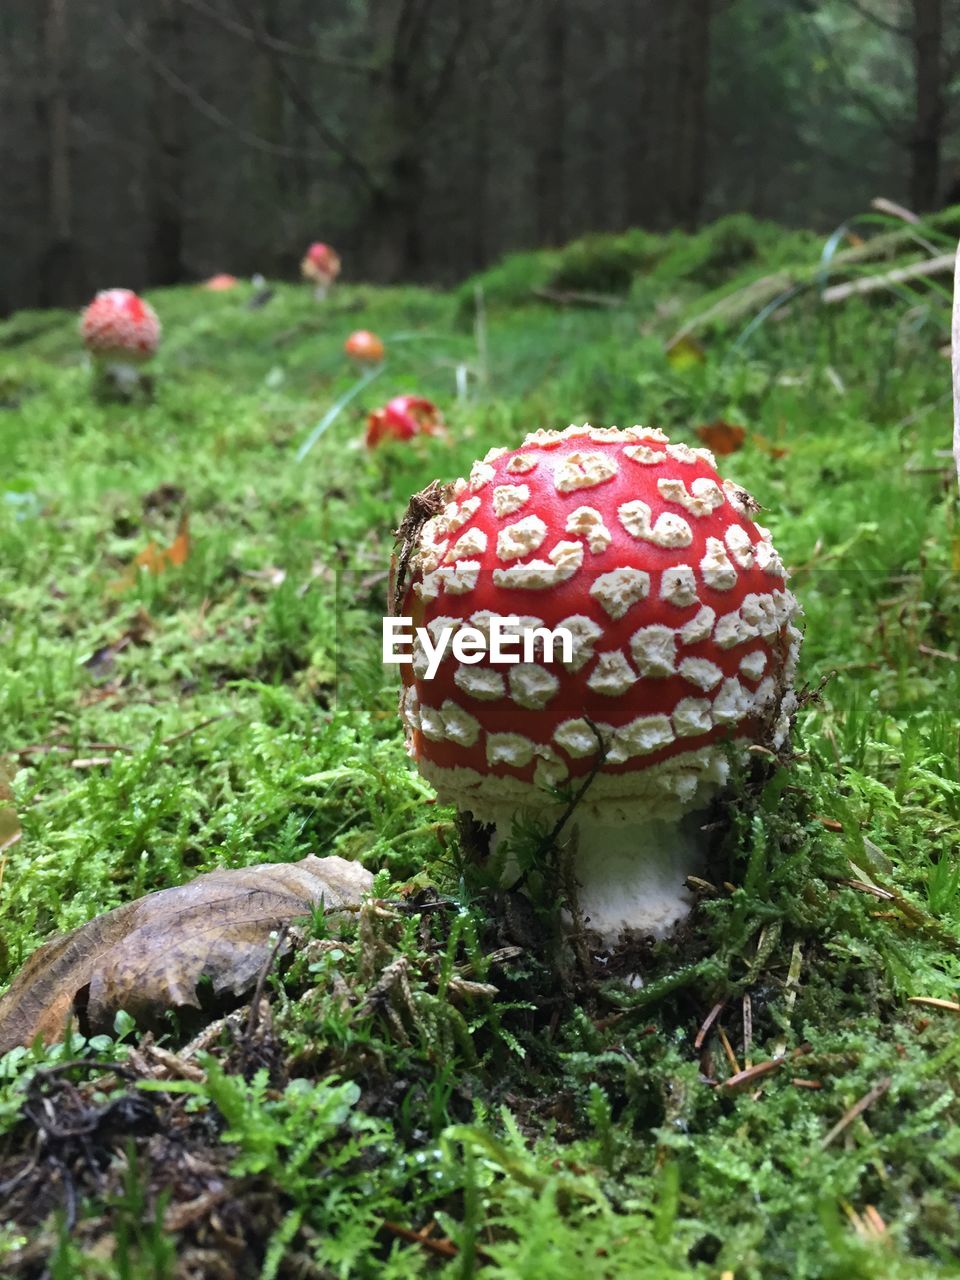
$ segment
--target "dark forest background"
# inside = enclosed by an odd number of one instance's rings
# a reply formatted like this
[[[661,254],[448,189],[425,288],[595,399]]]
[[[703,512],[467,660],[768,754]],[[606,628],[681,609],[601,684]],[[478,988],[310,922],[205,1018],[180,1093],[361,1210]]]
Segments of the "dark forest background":
[[[960,0],[400,0],[0,0],[0,314],[19,307],[80,303],[97,287],[163,285],[223,271],[291,276],[308,240],[325,238],[339,248],[348,279],[450,282],[511,250],[558,243],[588,231],[694,226],[739,209],[792,224],[826,228],[881,194],[924,212],[957,195],[957,73],[960,68]]]

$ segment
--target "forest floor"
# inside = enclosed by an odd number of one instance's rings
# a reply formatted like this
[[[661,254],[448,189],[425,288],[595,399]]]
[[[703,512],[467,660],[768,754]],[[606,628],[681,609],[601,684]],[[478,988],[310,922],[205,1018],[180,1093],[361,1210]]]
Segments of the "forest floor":
[[[340,286],[323,306],[293,285],[251,310],[249,286],[218,295],[187,287],[150,294],[165,327],[152,404],[97,406],[71,313],[29,313],[0,324],[0,959],[0,984],[8,984],[40,942],[150,891],[187,883],[203,872],[336,853],[374,870],[381,908],[350,915],[337,942],[317,911],[263,987],[265,1000],[192,1045],[205,1017],[187,1008],[147,1031],[122,1012],[106,1032],[80,1023],[67,1044],[12,1049],[0,1062],[0,1274],[11,1277],[537,1277],[878,1278],[960,1276],[960,654],[960,525],[949,456],[948,297],[938,288],[825,305],[812,288],[753,324],[760,307],[699,327],[696,341],[665,345],[685,320],[789,260],[815,270],[822,246],[814,237],[758,238],[744,222],[735,233],[670,238],[670,250],[623,264],[624,245],[592,241],[569,266],[550,254],[515,259],[483,278],[485,313],[478,324],[472,283],[456,293]],[[684,933],[648,949],[640,989],[550,952],[548,919],[517,920],[461,851],[453,812],[437,806],[404,752],[393,674],[380,665],[380,635],[393,537],[409,496],[433,479],[465,475],[475,457],[536,427],[582,422],[654,425],[693,445],[709,423],[746,428],[719,468],[758,496],[806,613],[800,681],[816,693],[797,717],[793,758],[745,777],[721,813],[710,883]],[[443,407],[451,439],[369,452],[360,447],[365,412],[398,391],[422,392]],[[341,351],[347,332],[363,326],[385,338],[388,362],[299,461],[312,428],[357,379]]]

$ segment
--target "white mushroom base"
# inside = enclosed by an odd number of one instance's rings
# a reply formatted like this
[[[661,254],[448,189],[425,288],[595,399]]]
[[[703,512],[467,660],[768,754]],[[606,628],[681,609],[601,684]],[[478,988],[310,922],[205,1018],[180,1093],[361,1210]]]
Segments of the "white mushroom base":
[[[704,838],[701,829],[707,815],[704,811],[689,814],[678,822],[651,820],[640,826],[603,827],[582,819],[576,822],[577,849],[571,866],[578,885],[578,904],[587,932],[599,935],[601,945],[608,949],[623,939],[646,937],[662,938],[670,934],[689,913],[696,899],[684,883],[689,875],[702,876],[705,868]]]
[[[142,363],[115,359],[106,359],[97,362],[97,376],[99,381],[114,394],[125,399],[132,398],[139,390],[143,382]]]
[[[703,874],[707,842],[702,830],[712,801],[727,782],[732,760],[743,754],[746,743],[740,738],[731,743],[708,744],[632,773],[598,772],[560,835],[562,845],[575,833],[572,870],[578,883],[578,904],[588,930],[605,950],[614,946],[623,938],[666,937],[690,911],[694,897],[685,886],[687,876]],[[546,832],[563,813],[563,807],[544,790],[544,784],[557,778],[528,781],[460,767],[442,768],[420,757],[419,770],[436,787],[439,798],[471,813],[476,820],[496,828],[490,852],[511,834],[515,816],[523,811],[537,816]],[[515,866],[504,869],[503,884],[515,883],[518,874]]]
[[[571,868],[577,884],[577,903],[586,932],[606,951],[625,941],[669,936],[689,913],[694,903],[694,894],[684,886],[688,876],[702,876],[705,868],[705,840],[701,829],[708,816],[702,809],[675,821],[651,819],[637,825],[604,825],[580,816],[571,824],[575,842]],[[494,844],[509,833],[509,827],[494,836]]]

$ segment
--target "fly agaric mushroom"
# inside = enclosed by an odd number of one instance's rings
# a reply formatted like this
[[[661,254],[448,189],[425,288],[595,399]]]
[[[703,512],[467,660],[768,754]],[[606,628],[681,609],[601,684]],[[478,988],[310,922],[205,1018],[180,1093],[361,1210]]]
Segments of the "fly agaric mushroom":
[[[376,334],[366,330],[359,330],[351,333],[345,343],[344,348],[346,354],[359,364],[377,364],[383,361],[385,351],[384,344]]]
[[[759,507],[744,490],[720,478],[709,450],[671,443],[661,431],[639,427],[595,429],[587,425],[529,434],[519,449],[493,449],[449,489],[441,509],[414,528],[402,613],[427,630],[415,641],[400,703],[410,752],[441,798],[508,836],[518,811],[533,811],[552,824],[564,809],[555,787],[572,794],[593,775],[570,819],[579,904],[588,928],[606,948],[624,937],[666,935],[691,909],[685,879],[703,869],[703,811],[727,780],[731,762],[752,743],[783,747],[797,701],[791,689],[801,635],[793,623],[800,610],[768,531],[752,519]],[[542,635],[537,649],[496,665],[481,644],[495,629],[512,627],[519,638],[541,628],[570,636],[568,653]],[[457,656],[448,647],[433,672],[424,639],[475,628]]]
[[[442,436],[444,432],[442,418],[436,406],[426,398],[405,394],[393,398],[383,407],[369,414],[366,435],[367,448],[373,448],[389,440],[405,441],[419,435]]]
[[[131,290],[116,288],[98,292],[81,316],[81,334],[85,345],[92,355],[98,379],[103,388],[128,398],[142,384],[141,365],[156,353],[162,328],[152,307]]]
[[[322,242],[314,242],[309,247],[301,263],[301,275],[314,285],[314,298],[320,302],[326,297],[329,289],[339,274],[341,267],[340,258],[330,246]]]
[[[203,288],[209,291],[218,292],[232,290],[238,283],[237,278],[229,273],[218,273],[203,282]]]

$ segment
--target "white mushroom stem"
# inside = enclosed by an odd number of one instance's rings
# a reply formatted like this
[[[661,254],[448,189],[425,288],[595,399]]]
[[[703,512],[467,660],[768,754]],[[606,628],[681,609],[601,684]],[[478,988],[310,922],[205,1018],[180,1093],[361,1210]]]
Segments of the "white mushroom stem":
[[[327,298],[329,290],[329,284],[325,282],[318,282],[314,285],[313,294],[314,301],[321,302]]]
[[[605,825],[590,817],[578,815],[570,822],[574,843],[572,868],[578,887],[578,905],[587,933],[598,937],[601,946],[607,950],[626,938],[667,937],[690,912],[695,896],[684,886],[687,876],[702,876],[705,866],[705,839],[701,829],[706,819],[706,811],[700,810],[673,821],[653,818],[638,824]],[[496,842],[509,834],[509,829],[497,829]]]
[[[100,375],[122,395],[131,395],[136,392],[141,382],[141,363],[114,359],[108,359],[100,362]]]

